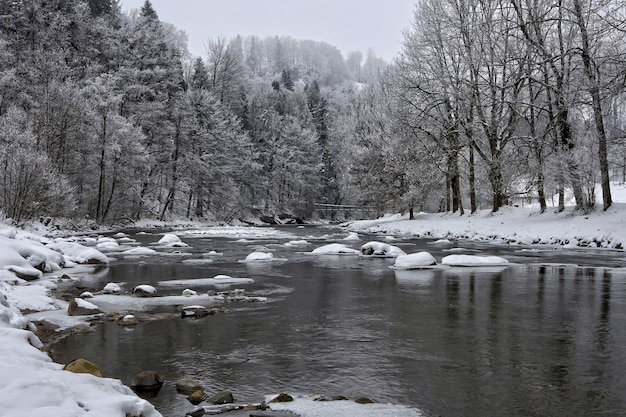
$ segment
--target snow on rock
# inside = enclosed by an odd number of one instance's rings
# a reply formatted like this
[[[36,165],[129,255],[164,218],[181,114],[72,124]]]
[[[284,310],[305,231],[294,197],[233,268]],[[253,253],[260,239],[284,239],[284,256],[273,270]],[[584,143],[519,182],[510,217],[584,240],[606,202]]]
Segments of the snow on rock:
[[[61,253],[72,262],[83,264],[109,264],[109,259],[101,252],[94,248],[86,247],[80,244],[71,242],[57,241],[59,242],[52,243],[48,245],[49,248]]]
[[[358,250],[351,248],[344,244],[336,243],[331,244],[324,245],[313,250],[310,254],[319,255],[347,255],[345,254],[354,255],[358,255],[362,253]]]
[[[407,254],[399,247],[390,245],[386,243],[373,241],[365,244],[361,246],[361,253],[364,255],[385,256],[390,257],[395,257]]]
[[[254,280],[250,278],[237,278],[226,275],[221,274],[215,276],[212,278],[187,279],[185,280],[170,280],[162,281],[158,282],[159,285],[164,286],[204,286],[209,285],[240,284],[249,284],[254,282]]]
[[[19,278],[27,280],[33,280],[38,279],[42,276],[42,272],[31,265],[28,260],[21,256],[19,252],[9,245],[4,242],[0,241],[0,269],[12,272]]]
[[[356,241],[360,240],[359,234],[355,232],[351,232],[342,240],[352,241]]]
[[[398,256],[392,268],[401,270],[405,270],[425,268],[434,266],[437,264],[436,260],[430,253],[426,252],[419,252],[410,254]]]
[[[292,240],[284,244],[288,247],[301,246],[305,246],[311,244],[306,240]]]
[[[169,244],[181,242],[180,238],[177,235],[173,234],[166,234],[156,243],[164,245],[169,245]]]
[[[182,291],[182,295],[188,297],[195,296],[198,294],[197,291],[189,289],[185,289]]]
[[[510,262],[506,259],[501,257],[495,256],[462,255],[448,255],[442,259],[442,264],[450,266],[494,266],[505,265]]]
[[[133,290],[133,294],[141,296],[152,296],[156,295],[157,291],[155,287],[151,286],[152,285],[142,284],[144,285],[139,285],[134,288]]]
[[[82,298],[74,298],[74,300],[79,308],[87,310],[92,310],[96,311],[97,309],[99,312],[99,308],[91,302],[87,301]]]
[[[62,254],[49,248],[38,242],[24,239],[14,239],[0,236],[0,270],[10,271],[19,277],[26,280],[32,280],[40,278],[43,272],[59,271],[66,263]]]
[[[453,245],[453,243],[448,239],[438,239],[438,240],[431,242],[429,242],[429,244],[442,246],[449,245]]]
[[[152,255],[157,253],[157,251],[153,249],[144,247],[136,247],[138,248],[134,248],[126,250],[122,252],[122,255],[131,255],[135,256]]]
[[[103,293],[108,294],[117,294],[121,293],[121,286],[116,283],[107,283],[103,289]]]
[[[251,253],[247,256],[243,262],[251,262],[266,261],[270,261],[274,259],[273,253],[256,251]]]
[[[109,251],[116,250],[120,247],[119,246],[118,242],[114,241],[104,241],[96,244],[96,249],[100,250]]]

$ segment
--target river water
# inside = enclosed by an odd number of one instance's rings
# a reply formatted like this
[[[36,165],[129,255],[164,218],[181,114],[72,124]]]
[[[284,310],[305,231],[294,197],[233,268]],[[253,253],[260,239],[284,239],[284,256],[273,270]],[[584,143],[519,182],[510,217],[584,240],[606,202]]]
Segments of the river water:
[[[193,320],[174,315],[128,328],[111,323],[100,324],[90,333],[67,337],[54,347],[57,362],[65,363],[82,356],[99,364],[105,376],[118,378],[129,385],[136,372],[155,369],[167,382],[153,403],[164,416],[178,416],[193,408],[175,389],[175,380],[187,375],[199,380],[209,395],[227,389],[240,401],[258,402],[266,395],[281,392],[339,394],[352,398],[366,396],[378,402],[408,405],[429,414],[447,417],[526,416],[625,416],[626,408],[626,260],[622,251],[511,247],[454,241],[454,249],[425,240],[399,239],[392,242],[409,253],[427,250],[440,261],[443,256],[465,249],[465,253],[503,256],[513,263],[510,267],[454,268],[407,271],[392,271],[393,259],[346,256],[313,256],[305,252],[330,242],[341,242],[357,248],[368,240],[379,240],[383,237],[361,236],[361,241],[343,241],[346,231],[319,227],[279,227],[248,235],[201,231],[180,233],[190,248],[160,251],[157,255],[139,258],[117,257],[106,273],[84,285],[90,290],[99,290],[108,282],[123,282],[128,290],[139,284],[154,284],[162,295],[180,294],[181,289],[157,285],[161,280],[207,278],[220,274],[255,279],[253,284],[230,287],[245,289],[247,295],[268,297],[265,303],[227,303],[228,312]],[[254,250],[271,251],[278,260],[256,264],[239,262]],[[150,234],[131,235],[145,246],[157,241],[161,236]],[[284,246],[287,241],[307,239],[307,246]],[[178,312],[181,306],[163,306],[158,312]],[[208,264],[189,261],[210,258],[214,261]],[[215,287],[193,287],[202,292]],[[206,255],[213,250],[221,255]]]

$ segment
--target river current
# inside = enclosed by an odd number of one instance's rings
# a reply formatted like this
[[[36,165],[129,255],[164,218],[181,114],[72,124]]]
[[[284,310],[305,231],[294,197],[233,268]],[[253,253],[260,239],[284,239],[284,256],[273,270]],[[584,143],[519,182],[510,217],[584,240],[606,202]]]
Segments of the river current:
[[[157,397],[150,400],[164,416],[179,416],[194,407],[173,387],[178,379],[188,375],[199,381],[208,394],[230,390],[238,401],[259,402],[266,395],[280,392],[368,397],[378,402],[400,404],[421,410],[425,414],[445,417],[526,416],[625,416],[626,412],[626,261],[623,251],[490,245],[464,241],[442,246],[428,240],[398,238],[391,243],[410,253],[426,250],[440,261],[443,256],[456,253],[503,256],[513,263],[508,267],[456,268],[404,271],[390,269],[394,259],[351,256],[313,256],[308,252],[326,243],[341,242],[358,249],[363,243],[384,237],[360,235],[361,241],[342,240],[348,233],[337,228],[293,227],[264,228],[253,234],[212,231],[179,231],[179,235],[190,248],[160,249],[157,254],[138,258],[116,255],[107,272],[84,282],[84,288],[97,292],[108,282],[123,283],[127,291],[140,284],[153,284],[161,295],[180,294],[181,288],[159,286],[158,281],[181,279],[209,278],[219,274],[253,278],[255,283],[221,288],[210,286],[191,287],[198,291],[244,288],[246,295],[267,297],[267,302],[232,302],[223,304],[229,311],[198,319],[183,319],[176,313],[128,328],[107,321],[94,327],[93,333],[71,335],[54,346],[57,361],[64,363],[81,356],[98,364],[106,377],[118,378],[129,385],[135,373],[155,369],[167,382]],[[273,253],[275,261],[248,263],[240,262],[250,253],[258,250]],[[145,246],[154,244],[161,236],[155,233],[129,235]],[[178,313],[180,305],[155,307],[155,312]],[[310,244],[285,245],[300,240]]]

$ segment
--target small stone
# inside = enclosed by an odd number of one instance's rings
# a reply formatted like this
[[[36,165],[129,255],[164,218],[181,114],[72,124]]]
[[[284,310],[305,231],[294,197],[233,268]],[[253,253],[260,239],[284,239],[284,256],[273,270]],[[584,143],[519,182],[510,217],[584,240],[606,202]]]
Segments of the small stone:
[[[131,326],[135,325],[139,323],[138,319],[133,315],[124,315],[118,322],[119,325],[127,326]]]
[[[215,314],[215,311],[209,310],[205,307],[197,305],[192,306],[187,306],[182,308],[181,313],[181,318],[190,317],[206,317],[204,316]]]
[[[208,290],[207,292],[208,296],[217,296],[217,292],[214,290]]]
[[[99,367],[95,364],[85,359],[80,358],[73,361],[66,365],[63,369],[67,371],[79,374],[81,373],[90,374],[102,378],[103,376]]]
[[[176,388],[177,392],[188,395],[200,390],[202,390],[202,386],[195,380],[191,378],[186,377],[179,379],[176,383]]]
[[[226,392],[221,392],[206,400],[208,403],[217,405],[220,404],[228,404],[233,403],[235,402],[232,393],[225,391]]]
[[[342,395],[335,395],[331,397],[331,400],[336,401],[341,401],[348,400],[350,399]]]
[[[203,407],[199,407],[187,413],[185,417],[200,417],[204,415],[205,414],[205,410]]]
[[[294,401],[293,397],[288,394],[284,393],[283,392],[269,402],[271,403],[290,402]]]
[[[196,405],[200,403],[206,399],[207,397],[206,393],[201,389],[199,389],[190,394],[187,398],[187,400],[191,402],[192,404]]]

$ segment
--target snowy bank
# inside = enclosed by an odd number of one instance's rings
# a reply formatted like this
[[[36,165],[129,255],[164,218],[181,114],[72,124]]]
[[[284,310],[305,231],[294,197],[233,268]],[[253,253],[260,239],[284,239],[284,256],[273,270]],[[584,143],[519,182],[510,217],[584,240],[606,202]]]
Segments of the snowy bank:
[[[3,229],[0,247],[0,373],[0,414],[4,417],[18,417],[35,415],[43,417],[64,416],[131,416],[156,417],[160,415],[150,403],[140,398],[118,380],[74,373],[62,369],[63,365],[55,363],[42,350],[43,344],[33,332],[37,329],[19,310],[34,310],[46,314],[63,313],[64,322],[80,319],[67,317],[67,302],[52,299],[48,292],[56,286],[51,280],[41,279],[44,272],[58,271],[65,266],[72,266],[76,263],[107,263],[108,259],[94,248],[87,248],[74,243],[62,242],[42,244],[45,239],[15,231],[8,233]],[[18,276],[27,277],[31,282],[25,281]]]
[[[623,249],[626,245],[626,203],[616,203],[605,212],[599,207],[587,215],[569,208],[562,212],[550,209],[540,214],[536,208],[504,207],[495,213],[485,210],[461,216],[457,213],[418,213],[412,221],[407,216],[393,215],[374,220],[355,221],[344,224],[351,230],[367,233],[377,233],[389,235],[442,239],[467,239],[477,241],[510,244],[539,244],[581,247]]]
[[[44,417],[65,415],[80,416],[135,416],[154,417],[161,416],[150,403],[138,397],[118,380],[103,378],[85,374],[77,374],[63,370],[63,365],[54,363],[41,349],[43,345],[33,332],[34,327],[20,312],[16,307],[11,305],[5,295],[8,284],[2,283],[0,287],[0,362],[0,400],[0,415],[5,417],[35,415]]]

